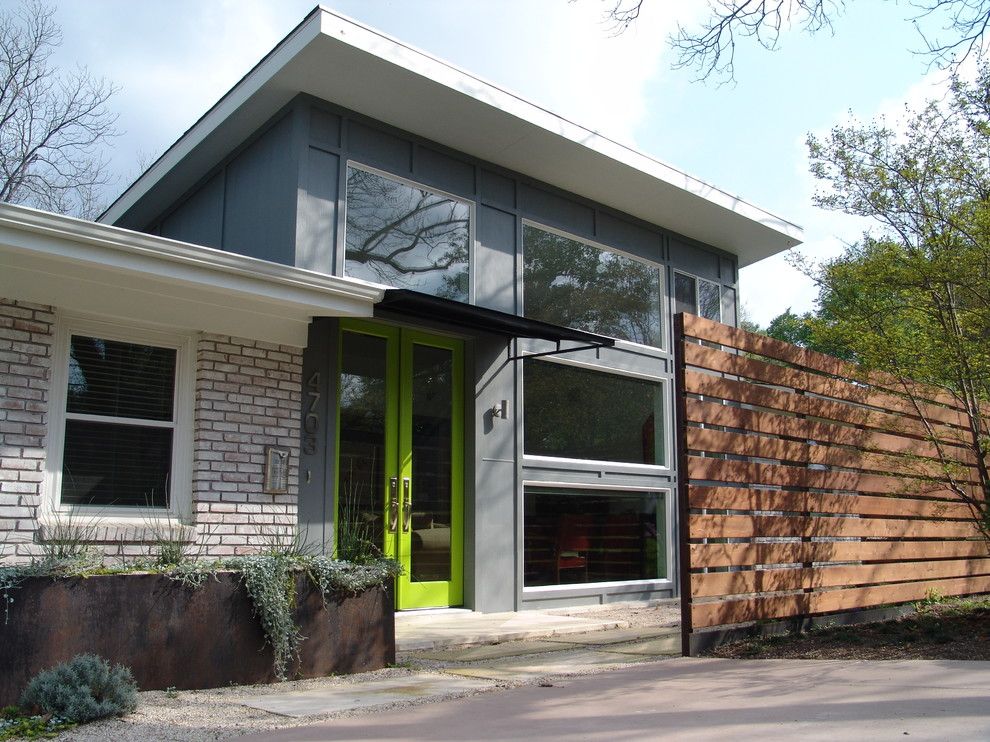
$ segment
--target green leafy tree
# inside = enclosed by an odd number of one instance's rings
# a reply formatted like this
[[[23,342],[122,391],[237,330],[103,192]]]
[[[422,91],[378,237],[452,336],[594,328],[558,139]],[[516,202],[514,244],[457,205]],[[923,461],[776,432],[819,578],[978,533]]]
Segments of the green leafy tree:
[[[910,400],[936,446],[952,489],[972,507],[990,540],[990,475],[986,461],[990,443],[990,170],[990,68],[985,67],[973,84],[954,78],[950,97],[911,113],[901,132],[876,122],[835,127],[827,138],[809,137],[813,173],[826,187],[815,197],[819,206],[872,219],[879,227],[840,256],[810,271],[819,286],[819,313],[809,321],[814,342],[844,348],[866,370],[888,374],[898,391]],[[917,382],[933,387],[965,411],[965,425],[950,444],[927,417],[926,400],[934,396]],[[961,457],[973,466],[961,467],[956,463]]]

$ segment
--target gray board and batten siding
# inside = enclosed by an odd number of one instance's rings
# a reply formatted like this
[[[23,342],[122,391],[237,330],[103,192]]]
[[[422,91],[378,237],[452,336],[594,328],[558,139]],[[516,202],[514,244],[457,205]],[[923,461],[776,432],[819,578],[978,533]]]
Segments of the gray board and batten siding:
[[[301,94],[229,157],[204,174],[195,188],[147,227],[148,232],[338,276],[343,273],[346,164],[353,163],[449,194],[472,205],[471,302],[510,313],[522,313],[522,243],[524,222],[574,236],[658,265],[661,269],[663,341],[658,349],[621,341],[615,348],[579,351],[562,357],[576,368],[600,368],[664,383],[662,430],[665,466],[659,467],[526,456],[523,447],[522,362],[509,362],[505,340],[488,334],[469,338],[467,360],[468,389],[473,388],[465,419],[473,428],[465,449],[465,604],[479,612],[671,596],[676,593],[676,508],[672,507],[676,480],[673,428],[672,284],[675,270],[733,289],[722,319],[735,320],[736,257],[616,211]],[[523,589],[523,483],[536,488],[550,484],[663,492],[668,544],[665,580]],[[314,541],[330,538],[333,512],[325,493],[332,493],[338,324],[334,319],[314,320],[304,361],[304,423],[299,506],[300,524]],[[508,420],[493,420],[489,408],[504,398],[509,404]],[[519,341],[517,353],[547,350],[546,343]],[[431,328],[457,334],[439,321]]]

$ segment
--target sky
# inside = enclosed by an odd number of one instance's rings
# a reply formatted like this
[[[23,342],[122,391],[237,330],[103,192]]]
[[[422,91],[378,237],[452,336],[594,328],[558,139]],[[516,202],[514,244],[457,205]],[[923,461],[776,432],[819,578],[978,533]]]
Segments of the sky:
[[[853,115],[862,122],[882,115],[895,124],[905,107],[944,91],[945,76],[917,52],[923,44],[904,3],[859,0],[850,2],[829,31],[810,36],[797,30],[782,36],[779,50],[768,52],[742,39],[738,47],[735,85],[698,82],[695,70],[671,68],[676,56],[665,41],[679,23],[689,25],[705,15],[705,0],[646,0],[640,18],[621,35],[602,19],[607,0],[331,0],[323,5],[465,69],[571,120],[639,150],[805,228],[805,244],[798,250],[813,261],[828,259],[859,238],[869,223],[812,206],[816,183],[809,173],[805,142],[809,132],[821,136]],[[56,15],[64,40],[52,61],[66,67],[80,65],[120,87],[113,100],[121,132],[108,155],[118,184],[109,201],[167,148],[315,6],[315,0],[55,0]],[[814,285],[781,254],[741,271],[740,296],[745,315],[763,326],[786,309],[801,313],[814,307]],[[0,8],[16,7],[18,0],[0,0]]]

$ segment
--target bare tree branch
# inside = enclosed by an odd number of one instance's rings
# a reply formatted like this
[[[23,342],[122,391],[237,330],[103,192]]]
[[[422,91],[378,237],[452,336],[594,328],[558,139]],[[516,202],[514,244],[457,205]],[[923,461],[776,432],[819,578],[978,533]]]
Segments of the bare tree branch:
[[[48,210],[91,218],[99,214],[98,196],[109,179],[102,148],[115,134],[116,115],[109,110],[108,103],[117,88],[105,80],[92,77],[85,68],[66,73],[50,65],[51,53],[62,42],[61,32],[54,20],[54,10],[37,0],[26,0],[19,8],[0,12],[0,201],[24,204]]]

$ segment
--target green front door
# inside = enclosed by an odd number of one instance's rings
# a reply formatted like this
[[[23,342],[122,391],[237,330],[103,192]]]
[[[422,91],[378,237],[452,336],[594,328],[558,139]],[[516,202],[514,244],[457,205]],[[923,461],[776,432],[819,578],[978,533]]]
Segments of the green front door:
[[[459,341],[417,331],[355,321],[344,323],[340,334],[336,497],[337,551],[345,559],[377,550],[400,561],[405,571],[396,583],[396,605],[402,609],[461,605],[463,601],[463,347]]]

